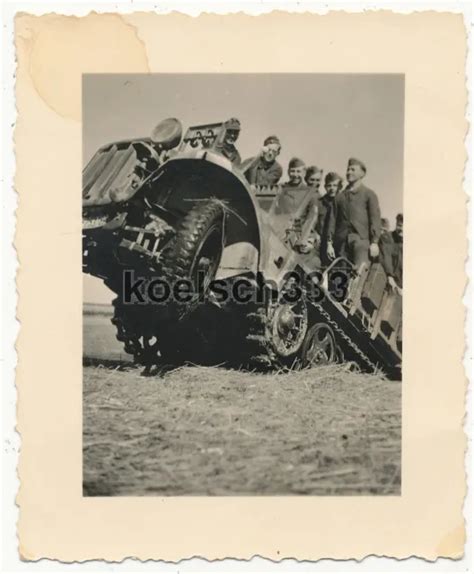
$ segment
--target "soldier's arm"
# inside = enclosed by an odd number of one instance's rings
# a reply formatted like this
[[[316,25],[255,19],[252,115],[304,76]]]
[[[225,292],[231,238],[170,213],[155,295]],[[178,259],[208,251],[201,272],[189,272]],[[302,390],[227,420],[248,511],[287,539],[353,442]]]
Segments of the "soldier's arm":
[[[308,204],[306,216],[303,225],[301,236],[301,242],[307,241],[312,232],[317,220],[318,216],[318,203],[316,198],[312,198]]]
[[[268,184],[270,185],[274,185],[278,184],[279,181],[283,174],[283,170],[280,164],[279,163],[275,163],[273,168],[270,173],[268,178],[269,180]]]
[[[370,229],[369,228],[370,243],[378,243],[381,233],[381,217],[379,203],[377,195],[373,191],[369,190],[367,203]]]
[[[241,163],[239,167],[251,185],[255,183],[254,178],[254,173],[250,170],[255,166],[256,162],[258,159],[258,157],[250,157],[252,158],[248,158]]]
[[[319,235],[322,236],[324,229],[324,224],[326,219],[327,211],[324,205],[321,200],[318,200],[318,215],[316,225],[316,230]]]
[[[250,168],[252,168],[258,158],[259,157],[253,156],[248,158],[241,162],[241,166],[240,166],[243,173],[247,173],[248,172]]]

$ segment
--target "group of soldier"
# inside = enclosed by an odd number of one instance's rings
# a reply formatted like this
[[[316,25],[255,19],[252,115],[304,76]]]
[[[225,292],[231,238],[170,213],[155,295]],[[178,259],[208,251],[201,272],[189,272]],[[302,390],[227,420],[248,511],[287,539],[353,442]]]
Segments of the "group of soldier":
[[[294,205],[293,248],[306,256],[317,257],[321,265],[326,266],[337,257],[347,257],[357,268],[370,261],[379,261],[385,270],[390,288],[401,289],[403,284],[403,213],[397,214],[395,230],[391,231],[388,220],[381,217],[377,194],[363,183],[367,170],[365,163],[357,158],[350,158],[347,164],[345,185],[342,177],[335,172],[328,172],[324,178],[324,191],[320,190],[324,171],[315,165],[308,166],[300,159],[295,157],[290,160],[287,171],[288,179],[282,183],[282,188],[277,201],[290,207]],[[282,147],[279,138],[273,135],[265,139],[260,154],[243,162],[235,145],[240,132],[240,121],[234,118],[226,122],[224,139],[217,150],[242,171],[250,184],[256,186],[274,186],[280,183],[284,172],[277,159]]]

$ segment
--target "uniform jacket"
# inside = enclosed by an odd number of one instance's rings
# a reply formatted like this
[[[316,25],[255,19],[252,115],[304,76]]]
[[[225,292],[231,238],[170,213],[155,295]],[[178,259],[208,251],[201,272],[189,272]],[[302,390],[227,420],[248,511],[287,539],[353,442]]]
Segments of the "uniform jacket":
[[[396,230],[392,232],[393,248],[392,253],[393,275],[395,280],[400,287],[404,286],[403,285],[403,239]]]
[[[336,242],[340,244],[347,240],[348,234],[357,234],[362,240],[368,240],[372,243],[378,243],[381,232],[380,210],[377,196],[374,191],[361,184],[357,189],[352,191],[347,188],[336,197],[334,214],[331,218],[329,229],[330,236]]]
[[[335,197],[329,197],[328,195],[324,195],[323,197],[319,199],[318,206],[318,216],[316,228],[317,233],[323,238],[327,236],[329,229],[329,225],[331,220],[331,216],[333,212],[335,204]]]
[[[269,186],[276,185],[279,181],[283,173],[283,169],[279,163],[275,161],[268,165],[264,161],[262,157],[255,157],[248,161],[252,163],[245,173],[246,177],[250,184],[265,186]]]
[[[394,247],[394,243],[391,232],[382,230],[379,242],[379,248],[380,252],[379,259],[385,272],[389,276],[394,276],[393,261]]]
[[[237,166],[241,165],[241,157],[238,151],[234,145],[227,145],[223,143],[223,142],[215,145],[214,150],[222,155],[231,161],[231,163]]]
[[[298,241],[303,241],[307,239],[311,233],[317,221],[318,207],[318,198],[313,190],[303,187],[286,187],[281,191],[276,200],[275,216],[284,216],[288,225],[288,229],[291,229]]]

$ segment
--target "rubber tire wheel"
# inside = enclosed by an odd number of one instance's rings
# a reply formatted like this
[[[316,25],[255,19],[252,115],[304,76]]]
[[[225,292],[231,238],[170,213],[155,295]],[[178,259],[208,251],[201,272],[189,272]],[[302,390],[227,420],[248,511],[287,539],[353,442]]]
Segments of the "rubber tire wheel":
[[[178,279],[193,279],[194,268],[199,250],[205,246],[207,240],[214,234],[216,242],[218,233],[220,237],[220,243],[216,245],[212,263],[212,276],[207,279],[213,280],[215,276],[223,250],[223,244],[222,240],[224,215],[222,206],[217,202],[210,200],[205,202],[198,202],[182,219],[177,225],[175,237],[171,240],[171,244],[164,251],[162,257],[162,268],[164,276],[171,284]]]

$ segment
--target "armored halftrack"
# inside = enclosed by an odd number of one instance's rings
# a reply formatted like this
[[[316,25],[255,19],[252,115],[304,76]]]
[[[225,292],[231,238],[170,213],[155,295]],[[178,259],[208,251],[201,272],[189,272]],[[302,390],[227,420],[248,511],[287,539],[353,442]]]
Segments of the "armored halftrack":
[[[401,360],[401,295],[387,290],[383,268],[376,263],[356,271],[346,259],[338,258],[323,270],[318,259],[295,251],[291,237],[294,221],[310,200],[310,190],[299,189],[297,204],[283,201],[285,187],[259,188],[250,186],[245,177],[245,165],[236,167],[217,150],[224,140],[225,123],[216,123],[190,127],[183,137],[180,122],[171,118],[157,125],[151,137],[114,143],[100,148],[83,171],[83,271],[102,279],[115,294],[113,322],[119,339],[138,364],[151,365],[162,363],[176,364],[187,362],[243,366],[264,365],[295,368],[336,361],[351,361],[364,370],[382,369],[391,376],[399,376]],[[139,296],[137,284],[149,286],[148,297]],[[149,297],[158,282],[165,296]]]

